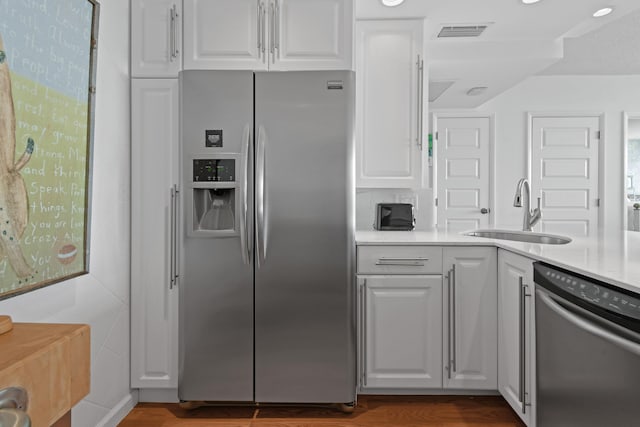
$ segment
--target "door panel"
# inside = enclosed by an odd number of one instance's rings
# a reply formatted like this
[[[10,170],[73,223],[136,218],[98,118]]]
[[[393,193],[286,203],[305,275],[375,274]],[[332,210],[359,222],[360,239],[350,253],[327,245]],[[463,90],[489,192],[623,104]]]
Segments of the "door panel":
[[[496,389],[497,385],[497,260],[497,252],[495,248],[445,248],[443,262],[445,269],[449,271],[445,280],[446,285],[443,291],[444,323],[443,331],[445,338],[443,381],[445,388],[487,389]]]
[[[276,27],[272,31],[276,38],[275,58],[271,66],[272,70],[296,70],[351,69],[353,6],[352,0],[277,0],[273,4],[277,5],[275,23]]]
[[[357,183],[358,187],[385,188],[418,188],[421,180],[421,151],[418,143],[421,108],[420,83],[421,76],[417,64],[422,52],[422,20],[404,20],[400,21],[358,21],[356,30],[358,46],[356,68],[357,76],[357,124]]]
[[[225,69],[230,70],[239,69],[250,70],[267,68],[266,59],[259,48],[259,40],[264,22],[259,22],[259,5],[257,0],[184,0],[185,23],[193,23],[184,27],[184,69]]]
[[[437,143],[438,228],[459,231],[489,226],[490,219],[490,117],[437,117],[438,136]],[[484,215],[480,210],[484,208],[488,210]]]
[[[132,150],[131,203],[131,291],[132,307],[136,307],[131,313],[131,386],[138,388],[177,388],[178,379],[178,289],[171,286],[171,257],[173,210],[170,190],[178,181],[178,115],[179,107],[177,79],[132,79],[131,109],[132,119]],[[157,174],[158,169],[164,171],[152,181],[148,178]]]
[[[262,158],[260,145],[256,159],[258,219],[256,246],[260,248],[255,276],[255,372],[256,402],[349,402],[355,400],[355,340],[354,319],[355,277],[354,204],[352,120],[354,75],[347,71],[310,72],[256,73],[256,131],[263,132],[264,154],[264,221],[260,217]],[[343,90],[327,90],[327,81],[343,81]]]
[[[434,388],[442,387],[442,376],[441,372],[442,360],[441,344],[442,340],[442,275],[430,276],[381,276],[363,277],[365,322],[364,353],[365,357],[363,387]]]
[[[180,74],[181,108],[182,191],[183,217],[181,232],[183,236],[182,265],[180,279],[180,321],[181,339],[179,396],[181,400],[253,401],[253,266],[250,260],[243,259],[242,232],[217,236],[214,231],[194,233],[194,187],[212,185],[208,183],[193,183],[193,158],[236,158],[237,201],[242,198],[242,181],[245,175],[241,158],[245,156],[249,134],[247,130],[253,127],[253,73],[248,71],[185,71]],[[222,130],[221,147],[207,147],[206,130]],[[251,224],[252,198],[251,174],[249,175],[247,190],[247,222]],[[235,225],[243,219],[239,208],[235,217]],[[248,170],[253,169],[249,162]]]
[[[533,301],[533,273],[532,260],[501,249],[498,249],[498,386],[501,394],[514,410],[527,425],[533,425],[532,420],[534,416],[535,394],[534,378],[535,354],[533,334],[533,322],[534,318]],[[524,395],[521,396],[521,378],[524,378]],[[524,349],[522,345],[522,337],[524,341]],[[521,286],[527,286],[521,291]],[[524,308],[524,314],[519,310]]]
[[[572,233],[577,236],[588,236],[597,231],[598,225],[598,143],[599,117],[533,117],[531,123],[531,170],[532,204],[534,205],[537,197],[541,197],[542,217],[539,228],[544,232],[557,233]]]

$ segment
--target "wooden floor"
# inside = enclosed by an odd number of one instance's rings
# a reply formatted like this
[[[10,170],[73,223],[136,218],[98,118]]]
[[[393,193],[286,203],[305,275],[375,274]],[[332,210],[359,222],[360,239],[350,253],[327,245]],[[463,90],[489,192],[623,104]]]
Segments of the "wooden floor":
[[[524,425],[501,397],[490,396],[482,397],[456,396],[359,396],[358,405],[353,414],[345,414],[335,409],[318,407],[219,407],[211,406],[188,410],[183,409],[177,404],[163,404],[139,403],[118,427],[191,427],[214,426],[237,427],[306,427],[310,426],[331,427],[420,427],[424,426],[443,427],[524,427]]]

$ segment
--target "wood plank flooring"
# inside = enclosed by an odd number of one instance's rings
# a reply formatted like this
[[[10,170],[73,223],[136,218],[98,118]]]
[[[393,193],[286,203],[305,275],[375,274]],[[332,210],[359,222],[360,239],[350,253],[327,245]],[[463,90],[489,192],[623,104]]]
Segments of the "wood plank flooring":
[[[313,407],[291,406],[286,407],[270,406],[251,407],[215,406],[202,407],[190,410],[183,409],[177,404],[165,404],[143,403],[137,405],[118,426],[121,427],[203,427],[207,426],[244,427],[394,427],[525,427],[518,417],[500,396],[359,396],[357,406],[353,414],[345,414],[335,409],[323,407]]]

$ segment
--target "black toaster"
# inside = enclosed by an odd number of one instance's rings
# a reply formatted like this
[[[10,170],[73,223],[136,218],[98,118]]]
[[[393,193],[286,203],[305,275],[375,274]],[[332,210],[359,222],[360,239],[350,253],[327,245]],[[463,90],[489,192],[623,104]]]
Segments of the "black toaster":
[[[415,227],[415,221],[413,208],[413,204],[403,203],[379,203],[376,207],[376,218],[374,226],[375,230],[413,230]]]

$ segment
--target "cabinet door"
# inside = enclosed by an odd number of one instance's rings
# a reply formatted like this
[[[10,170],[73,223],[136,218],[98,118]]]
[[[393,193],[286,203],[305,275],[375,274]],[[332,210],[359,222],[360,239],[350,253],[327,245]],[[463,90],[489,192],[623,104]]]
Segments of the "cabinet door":
[[[533,346],[533,336],[532,332],[533,318],[533,275],[532,260],[504,250],[499,250],[498,262],[498,388],[502,395],[527,425],[531,425],[533,409],[531,405],[533,398],[532,388]]]
[[[353,0],[270,0],[270,9],[274,14],[270,34],[273,39],[273,52],[270,69],[277,70],[348,70],[352,68]]]
[[[359,276],[361,304],[361,321],[360,348],[365,350],[360,352],[360,384],[362,388],[433,388],[442,386],[441,368],[442,362],[441,336],[442,306],[442,276],[438,275],[428,276]]]
[[[131,387],[136,388],[177,388],[178,354],[178,290],[172,286],[175,236],[176,214],[173,189],[178,180],[176,170],[178,155],[178,79],[133,79],[131,112],[132,134],[132,159],[131,276]]]
[[[422,90],[423,78],[421,69],[423,21],[419,20],[386,21],[357,21],[356,26],[356,73],[358,77],[356,87],[356,111],[357,187],[370,187],[415,188],[420,186],[421,178],[420,131],[424,115]]]
[[[267,68],[266,47],[268,33],[266,11],[266,0],[184,0],[184,20],[185,24],[184,37],[184,69],[233,69],[258,70]]]
[[[181,64],[180,42],[182,13],[180,0],[131,0],[131,69],[132,77],[177,77]]]
[[[444,388],[497,390],[497,252],[496,248],[480,247],[455,248],[444,248],[443,260],[446,286],[443,291],[444,357]]]

